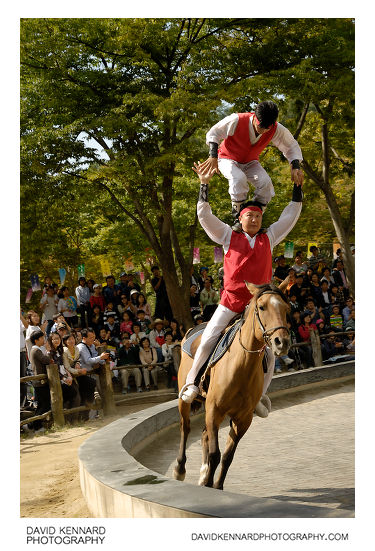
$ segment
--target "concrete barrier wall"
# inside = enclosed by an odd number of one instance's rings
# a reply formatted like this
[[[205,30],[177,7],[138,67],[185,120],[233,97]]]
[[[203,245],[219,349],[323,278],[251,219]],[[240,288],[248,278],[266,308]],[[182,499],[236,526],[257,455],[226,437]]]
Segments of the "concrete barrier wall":
[[[271,499],[252,497],[198,486],[170,479],[141,465],[132,455],[132,449],[162,429],[179,422],[178,400],[173,400],[122,418],[99,430],[82,444],[79,450],[79,461],[81,488],[90,510],[95,517],[104,518],[170,518],[175,517],[272,518],[292,518],[353,517],[350,511],[305,505]],[[274,392],[284,391],[330,379],[354,378],[354,361],[345,363],[283,374],[275,376],[270,387],[270,396]]]

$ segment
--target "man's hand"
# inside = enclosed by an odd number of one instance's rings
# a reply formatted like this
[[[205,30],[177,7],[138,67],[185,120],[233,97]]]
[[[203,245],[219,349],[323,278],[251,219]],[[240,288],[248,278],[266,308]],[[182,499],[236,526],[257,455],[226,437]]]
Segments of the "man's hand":
[[[298,186],[302,186],[304,181],[304,174],[302,170],[300,169],[295,169],[291,168],[291,178],[292,182],[296,184]]]
[[[218,168],[218,158],[216,157],[210,157],[200,165],[202,167],[203,173],[204,174],[211,171],[212,170],[218,174],[220,174],[220,172]]]
[[[215,168],[209,168],[203,169],[203,164],[194,162],[194,167],[191,168],[196,172],[199,177],[201,184],[208,184],[213,175],[215,174],[216,170]],[[216,161],[218,160],[216,159],[212,159]]]

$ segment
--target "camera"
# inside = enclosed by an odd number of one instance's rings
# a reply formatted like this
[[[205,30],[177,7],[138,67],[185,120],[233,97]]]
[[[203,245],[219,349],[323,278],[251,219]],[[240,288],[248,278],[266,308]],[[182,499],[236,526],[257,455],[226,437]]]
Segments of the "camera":
[[[114,361],[116,360],[116,355],[115,351],[111,350],[106,350],[106,353],[110,354],[109,355],[109,360]]]

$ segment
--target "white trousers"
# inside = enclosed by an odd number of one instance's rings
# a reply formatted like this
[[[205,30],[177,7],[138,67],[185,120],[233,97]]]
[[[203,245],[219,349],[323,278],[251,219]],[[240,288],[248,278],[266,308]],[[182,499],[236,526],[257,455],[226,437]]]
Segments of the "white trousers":
[[[265,204],[269,202],[275,194],[273,185],[270,177],[258,161],[250,161],[249,163],[243,164],[237,162],[229,159],[219,159],[218,164],[219,169],[223,176],[228,179],[229,187],[229,192],[232,202],[244,202],[247,198],[249,190],[249,182],[255,187],[253,199]]]
[[[192,367],[187,375],[186,384],[194,384],[195,379],[200,369],[209,356],[215,345],[221,332],[226,328],[229,323],[237,314],[221,304],[219,304],[212,317],[208,323],[202,335],[200,344],[195,355]],[[267,373],[265,374],[264,381],[263,393],[264,395],[272,379],[274,370],[275,360],[274,355],[271,350],[267,347]]]

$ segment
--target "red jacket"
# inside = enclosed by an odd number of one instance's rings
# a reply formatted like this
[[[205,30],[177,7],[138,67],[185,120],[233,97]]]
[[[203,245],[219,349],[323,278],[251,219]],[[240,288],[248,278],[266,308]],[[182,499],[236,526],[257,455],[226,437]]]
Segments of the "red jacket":
[[[233,230],[229,248],[224,258],[224,290],[221,297],[220,303],[234,312],[241,313],[249,302],[252,296],[248,290],[244,281],[259,285],[271,282],[272,274],[272,257],[269,239],[267,234],[260,234],[256,236],[254,248],[251,248],[248,239],[244,233],[238,233]]]
[[[269,131],[261,135],[259,139],[255,144],[251,144],[249,132],[250,116],[255,114],[253,113],[238,113],[239,119],[233,136],[229,136],[222,142],[218,151],[218,157],[230,159],[238,162],[244,164],[254,160],[258,160],[260,154],[270,142],[275,133],[277,126],[277,122],[274,123]]]

